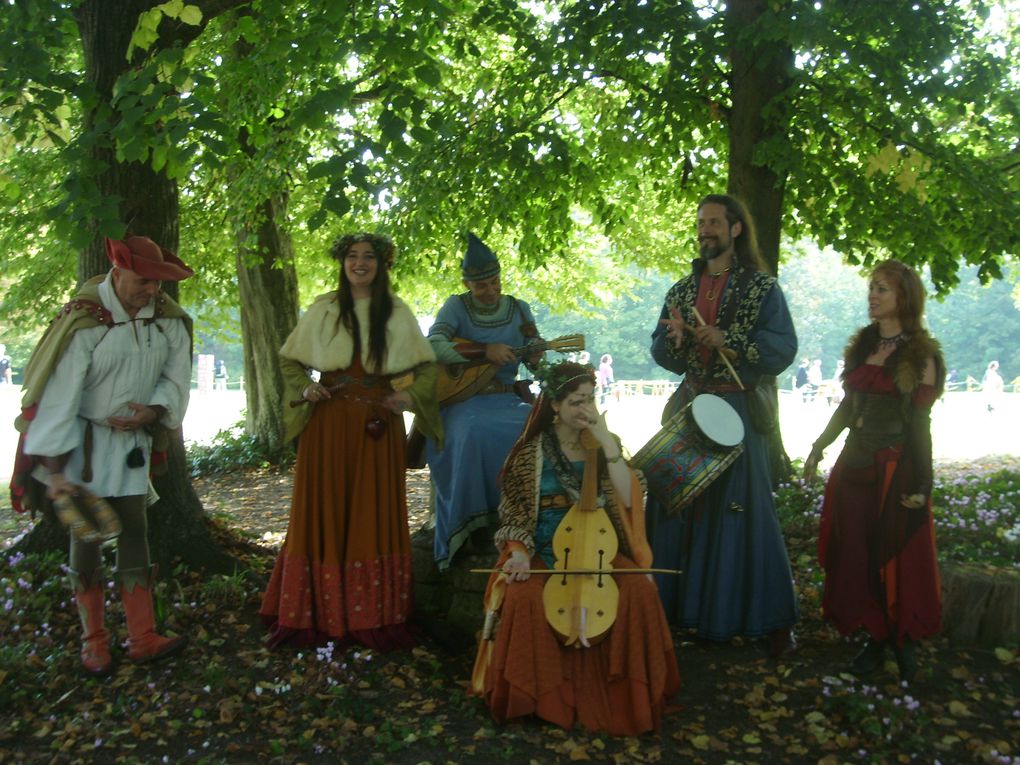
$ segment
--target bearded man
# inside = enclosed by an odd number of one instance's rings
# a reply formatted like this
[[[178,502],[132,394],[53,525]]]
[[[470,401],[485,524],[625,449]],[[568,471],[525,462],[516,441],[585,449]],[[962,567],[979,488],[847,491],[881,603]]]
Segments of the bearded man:
[[[794,650],[791,628],[799,616],[789,562],[772,497],[768,452],[771,427],[753,424],[750,397],[760,381],[775,377],[789,366],[797,354],[797,338],[787,304],[776,279],[770,275],[759,252],[752,220],[742,202],[728,195],[708,195],[700,202],[697,215],[699,254],[691,274],[670,288],[652,339],[652,356],[660,366],[685,378],[664,412],[664,421],[679,412],[699,394],[711,393],[727,401],[739,414],[744,426],[743,453],[680,514],[671,514],[661,502],[649,501],[647,510],[648,534],[657,567],[682,570],[682,576],[656,576],[668,619],[678,626],[695,629],[702,638],[724,641],[736,636],[768,638],[768,651],[775,657]]]

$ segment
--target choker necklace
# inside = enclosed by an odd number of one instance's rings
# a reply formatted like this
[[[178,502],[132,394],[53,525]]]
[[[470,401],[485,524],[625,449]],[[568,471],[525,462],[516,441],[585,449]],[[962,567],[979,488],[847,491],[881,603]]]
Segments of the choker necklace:
[[[895,347],[906,339],[902,331],[895,335],[888,337],[879,336],[879,348],[881,349]]]
[[[717,272],[708,274],[712,278],[712,282],[705,296],[707,301],[714,301],[718,295],[716,282],[718,278],[732,270],[732,266],[731,266]]]
[[[570,441],[561,437],[557,431],[556,436],[557,440],[561,444],[561,448],[571,448],[577,451],[585,451],[580,443],[580,433],[576,433],[574,440]]]

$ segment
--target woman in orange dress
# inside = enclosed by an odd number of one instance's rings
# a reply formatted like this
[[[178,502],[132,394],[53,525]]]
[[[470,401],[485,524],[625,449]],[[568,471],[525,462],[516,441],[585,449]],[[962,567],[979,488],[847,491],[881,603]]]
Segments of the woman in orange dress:
[[[330,641],[355,641],[379,651],[407,647],[416,642],[407,621],[412,609],[412,573],[406,497],[403,410],[412,409],[427,436],[442,437],[435,392],[435,357],[410,309],[390,291],[389,274],[395,247],[383,236],[356,233],[337,240],[331,253],[341,264],[339,290],[319,296],[300,320],[280,351],[285,387],[286,440],[299,436],[291,513],[286,539],[276,561],[260,612],[270,632],[269,645],[315,645]],[[310,372],[320,373],[314,382]]]
[[[554,366],[522,436],[509,454],[504,468],[499,528],[494,539],[502,552],[486,593],[487,618],[472,682],[473,691],[484,698],[497,722],[533,714],[568,729],[577,721],[588,729],[629,736],[659,729],[667,699],[679,690],[680,678],[672,640],[655,584],[648,574],[614,575],[619,592],[617,617],[603,639],[564,645],[547,621],[543,604],[543,589],[549,575],[531,575],[536,570],[554,567],[553,535],[570,508],[579,498],[585,455],[579,436],[587,429],[598,442],[598,504],[604,508],[616,531],[619,552],[612,562],[613,569],[648,567],[651,557],[643,537],[642,488],[637,475],[624,460],[618,439],[607,430],[604,417],[596,412],[594,369],[573,362]]]
[[[824,495],[819,542],[819,557],[825,572],[823,612],[845,636],[862,628],[870,635],[863,649],[854,659],[850,670],[861,676],[881,668],[888,646],[894,650],[902,680],[912,681],[917,671],[915,642],[939,631],[941,615],[941,593],[931,503],[933,480],[930,417],[931,406],[942,394],[946,371],[939,344],[922,326],[924,287],[917,273],[895,259],[879,263],[872,272],[868,294],[870,324],[859,331],[846,347],[843,377],[845,396],[805,462],[805,476],[812,479],[825,448],[846,428],[850,428],[845,445],[831,472]]]

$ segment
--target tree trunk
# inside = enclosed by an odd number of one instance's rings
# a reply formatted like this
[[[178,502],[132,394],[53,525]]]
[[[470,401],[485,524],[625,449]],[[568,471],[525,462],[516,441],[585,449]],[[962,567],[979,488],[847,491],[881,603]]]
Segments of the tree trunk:
[[[793,51],[785,41],[761,40],[755,31],[761,16],[769,12],[769,0],[729,0],[726,7],[726,21],[732,66],[731,81],[731,107],[729,119],[729,162],[728,191],[744,201],[754,222],[761,252],[772,273],[777,275],[785,193],[786,173],[755,159],[762,144],[772,145],[777,141],[786,141],[785,106],[781,98],[791,83]],[[792,468],[778,427],[770,439],[770,466],[774,486],[791,476]]]
[[[244,353],[245,383],[247,409],[245,429],[272,453],[282,445],[283,425],[281,406],[283,387],[278,351],[296,324],[298,313],[298,288],[291,241],[285,229],[287,198],[285,194],[280,194],[260,205],[255,225],[241,227],[237,233],[237,265]]]
[[[732,0],[727,3],[726,22],[729,35],[732,66],[731,83],[731,106],[729,126],[729,167],[728,190],[745,201],[755,223],[762,254],[774,273],[778,271],[780,237],[784,209],[785,171],[779,172],[754,157],[761,144],[786,141],[785,106],[781,96],[791,84],[793,51],[785,41],[760,40],[754,30],[761,16],[769,11],[769,0]]]
[[[941,567],[941,578],[943,590],[943,633],[955,645],[974,646],[988,648],[1011,646],[1020,643],[1020,574],[1008,568],[993,569],[989,567],[948,562]]]
[[[178,557],[190,566],[229,573],[233,562],[211,537],[202,506],[191,484],[186,460],[182,433],[178,430],[171,438],[167,473],[153,481],[161,500],[149,512],[149,538],[154,558],[167,573],[173,560]],[[97,147],[90,151],[89,164],[102,169],[93,177],[104,197],[117,199],[121,216],[131,233],[149,237],[165,248],[176,251],[178,244],[178,190],[176,182],[145,164],[117,162],[112,147]],[[140,12],[152,7],[155,3],[139,0],[87,0],[78,7],[76,15],[86,66],[86,80],[96,91],[103,109],[108,108],[115,80],[130,67],[125,54]],[[94,241],[80,256],[79,277],[83,280],[109,269],[102,238],[96,234]],[[43,522],[24,541],[26,548],[60,538]],[[86,111],[87,124],[94,124],[99,107]],[[176,284],[167,283],[168,291],[176,297]]]

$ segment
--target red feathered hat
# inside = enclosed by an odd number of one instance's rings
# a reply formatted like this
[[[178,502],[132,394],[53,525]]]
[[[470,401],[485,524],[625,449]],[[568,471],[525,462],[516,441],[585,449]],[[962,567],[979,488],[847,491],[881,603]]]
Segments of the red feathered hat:
[[[152,239],[140,236],[129,236],[122,241],[106,238],[105,244],[109,260],[116,266],[132,271],[142,278],[166,281],[181,281],[193,275],[193,271],[171,252],[158,246]]]

